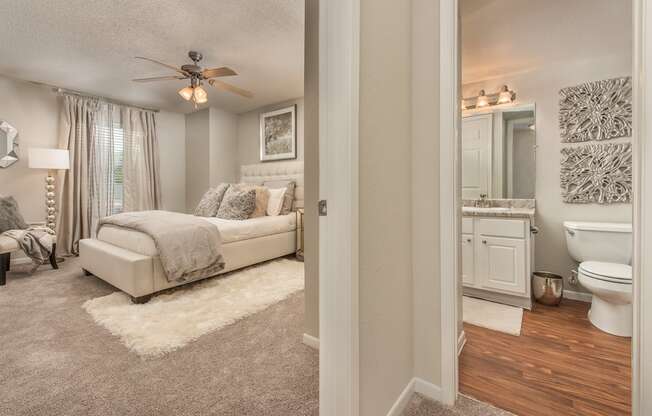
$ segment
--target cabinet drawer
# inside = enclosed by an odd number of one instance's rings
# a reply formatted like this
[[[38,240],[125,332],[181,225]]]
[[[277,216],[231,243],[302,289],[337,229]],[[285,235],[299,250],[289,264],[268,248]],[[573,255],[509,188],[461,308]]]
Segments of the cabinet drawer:
[[[462,233],[465,234],[473,234],[473,218],[471,217],[463,217],[462,220]]]
[[[524,220],[514,219],[492,219],[484,218],[479,220],[478,227],[479,234],[491,236],[517,238],[525,238],[526,234],[526,224]]]

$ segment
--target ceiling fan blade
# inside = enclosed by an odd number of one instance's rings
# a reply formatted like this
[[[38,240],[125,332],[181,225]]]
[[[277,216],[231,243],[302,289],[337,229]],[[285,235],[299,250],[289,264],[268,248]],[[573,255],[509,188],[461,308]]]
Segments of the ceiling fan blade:
[[[206,69],[202,71],[202,76],[207,79],[210,78],[218,77],[231,76],[237,75],[237,73],[233,70],[227,67],[222,67],[218,68]]]
[[[187,76],[187,73],[181,69],[171,65],[146,57],[137,56],[134,58],[144,60],[161,65],[167,68],[171,69],[184,75],[185,76]]]
[[[184,76],[171,75],[173,76],[164,76],[154,77],[144,78],[134,79],[131,81],[138,82],[150,82],[154,81],[175,80],[180,80],[188,78]]]
[[[247,98],[253,98],[253,93],[235,86],[226,83],[216,79],[209,79],[209,84],[219,89],[237,94]]]

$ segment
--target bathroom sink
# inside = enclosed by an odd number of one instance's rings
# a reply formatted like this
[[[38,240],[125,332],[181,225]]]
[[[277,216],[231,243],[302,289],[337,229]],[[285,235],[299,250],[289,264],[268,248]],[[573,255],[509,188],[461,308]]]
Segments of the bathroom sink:
[[[463,207],[463,212],[471,212],[484,213],[488,213],[507,212],[511,210],[511,208],[503,207],[490,207],[486,208],[474,207]]]

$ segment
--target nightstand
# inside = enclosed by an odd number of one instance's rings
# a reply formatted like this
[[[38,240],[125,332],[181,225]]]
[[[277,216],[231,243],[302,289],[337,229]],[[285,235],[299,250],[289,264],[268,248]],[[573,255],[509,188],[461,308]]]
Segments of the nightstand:
[[[304,210],[305,209],[301,208],[297,210],[297,241],[296,258],[301,261],[305,260],[304,259],[304,231],[303,222],[304,214]]]

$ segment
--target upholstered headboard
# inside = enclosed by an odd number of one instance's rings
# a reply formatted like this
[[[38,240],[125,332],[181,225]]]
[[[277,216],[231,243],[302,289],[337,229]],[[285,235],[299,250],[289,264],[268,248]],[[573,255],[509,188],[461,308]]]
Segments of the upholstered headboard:
[[[283,180],[294,180],[296,184],[295,192],[294,209],[300,208],[304,208],[304,163],[301,161],[293,161],[289,162],[272,162],[248,165],[241,166],[241,173],[240,182],[244,183],[261,184],[266,181]]]

